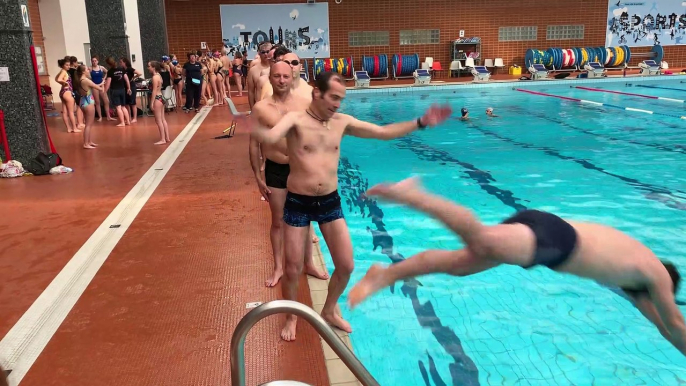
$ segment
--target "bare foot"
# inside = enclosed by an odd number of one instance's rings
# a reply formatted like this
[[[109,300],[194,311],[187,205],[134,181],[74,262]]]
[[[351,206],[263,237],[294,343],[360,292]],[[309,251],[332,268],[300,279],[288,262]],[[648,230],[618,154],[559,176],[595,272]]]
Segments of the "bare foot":
[[[283,329],[281,333],[281,338],[286,341],[295,341],[296,337],[296,329],[297,319],[294,317],[287,317],[287,319]]]
[[[117,119],[110,117],[108,117],[107,120],[110,121],[116,121]]]
[[[162,140],[161,141],[155,142],[154,145],[162,145],[166,144],[166,141]]]
[[[121,124],[117,124],[116,127],[124,127],[125,125],[125,123],[119,123]]]
[[[265,283],[267,287],[272,287],[276,286],[283,275],[283,270],[281,269],[275,269],[273,275],[268,278]]]
[[[386,286],[384,279],[385,268],[377,264],[372,266],[365,275],[350,291],[348,295],[348,302],[350,307],[353,308],[358,305],[367,298],[373,294]]]
[[[322,271],[313,265],[309,265],[305,267],[305,273],[308,275],[312,276],[321,280],[327,280],[329,277],[328,271],[327,273],[326,270]]]
[[[130,123],[136,123],[137,121],[137,119],[133,119],[135,120],[131,120]]]
[[[81,133],[82,131],[83,130],[76,129],[72,132],[77,133]]]
[[[344,331],[348,333],[352,333],[352,329],[350,324],[340,316],[334,312],[335,313],[329,314],[322,313],[321,315],[324,320],[333,327],[337,328]]]
[[[76,127],[79,129],[81,129],[85,128],[85,124],[80,124]]]
[[[99,122],[103,121],[102,120],[102,117],[100,117],[96,120]]]
[[[99,146],[95,143],[91,142],[90,145],[91,146],[96,147]]]
[[[165,142],[171,142],[171,139],[167,137],[165,140],[167,141]]]
[[[419,179],[416,177],[411,177],[394,184],[378,184],[367,190],[366,195],[369,196],[380,196],[387,199],[397,200],[397,201],[401,200],[409,194],[420,189]]]
[[[86,149],[94,149],[96,148],[90,145],[84,145],[83,147]]]

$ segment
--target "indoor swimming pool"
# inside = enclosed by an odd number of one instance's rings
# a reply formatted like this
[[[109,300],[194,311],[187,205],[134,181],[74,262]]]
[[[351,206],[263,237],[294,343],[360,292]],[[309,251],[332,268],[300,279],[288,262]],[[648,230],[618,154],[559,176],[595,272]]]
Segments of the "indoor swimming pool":
[[[443,125],[388,142],[350,138],[343,139],[339,179],[339,187],[354,246],[355,268],[348,291],[374,263],[388,264],[428,249],[457,249],[462,243],[439,223],[413,210],[390,203],[365,201],[359,197],[366,188],[382,181],[395,181],[418,174],[427,189],[471,208],[485,222],[493,225],[518,210],[529,208],[546,210],[571,219],[599,222],[619,228],[651,247],[660,258],[673,261],[685,273],[686,260],[686,121],[678,118],[686,114],[686,84],[681,76],[668,82],[627,78],[614,82],[535,84],[520,82],[485,88],[456,87],[439,90],[349,94],[341,111],[380,124],[416,119],[433,103],[451,103],[454,117]],[[609,288],[587,280],[556,273],[544,268],[502,267],[466,278],[436,275],[398,283],[380,292],[352,311],[347,306],[347,291],[340,300],[342,313],[353,325],[352,342],[354,352],[382,385],[678,385],[686,382],[686,360],[627,300]],[[610,107],[545,96],[540,93],[616,106]],[[330,272],[334,269],[325,243],[320,243]],[[629,95],[574,88],[570,85],[635,94]],[[462,107],[469,109],[470,121],[458,121]],[[484,112],[490,106],[499,117],[489,118]],[[686,290],[681,289],[676,298],[686,301]],[[520,91],[514,88],[536,91],[539,95]],[[626,111],[625,107],[653,112]],[[675,90],[641,86],[669,87]]]

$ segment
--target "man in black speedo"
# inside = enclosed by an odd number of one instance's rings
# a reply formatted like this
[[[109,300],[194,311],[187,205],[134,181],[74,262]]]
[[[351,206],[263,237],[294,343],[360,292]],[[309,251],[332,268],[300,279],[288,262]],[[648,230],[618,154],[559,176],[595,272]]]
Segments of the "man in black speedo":
[[[416,179],[412,178],[393,185],[380,184],[368,190],[367,196],[377,196],[407,205],[435,217],[461,237],[466,247],[456,251],[429,250],[386,268],[377,265],[372,267],[365,276],[349,293],[349,302],[353,307],[376,292],[402,279],[439,272],[459,276],[466,276],[484,271],[502,264],[517,265],[526,268],[541,265],[562,273],[571,274],[621,288],[639,309],[676,348],[686,355],[686,327],[683,316],[675,302],[675,296],[680,280],[680,275],[673,264],[661,261],[642,243],[616,229],[598,224],[568,221],[549,213],[533,210],[522,211],[494,226],[484,225],[466,208],[422,190]]]

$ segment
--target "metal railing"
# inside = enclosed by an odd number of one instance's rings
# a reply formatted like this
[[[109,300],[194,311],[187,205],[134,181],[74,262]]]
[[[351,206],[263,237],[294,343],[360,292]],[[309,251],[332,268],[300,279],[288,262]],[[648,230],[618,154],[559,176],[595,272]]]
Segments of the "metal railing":
[[[245,357],[244,348],[246,336],[251,328],[260,320],[271,315],[281,313],[290,313],[302,318],[308,322],[329,345],[344,363],[364,386],[379,386],[379,384],[323,318],[311,308],[301,303],[287,300],[277,300],[262,304],[245,315],[237,325],[232,336],[230,347],[231,377],[232,386],[245,386]]]

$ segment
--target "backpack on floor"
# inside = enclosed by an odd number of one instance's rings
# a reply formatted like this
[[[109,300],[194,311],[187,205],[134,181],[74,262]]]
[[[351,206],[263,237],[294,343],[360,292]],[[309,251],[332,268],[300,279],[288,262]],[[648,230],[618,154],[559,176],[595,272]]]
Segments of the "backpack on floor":
[[[62,161],[58,154],[54,153],[45,154],[41,152],[33,159],[29,161],[27,165],[23,168],[34,175],[46,175],[50,173],[50,169],[58,165],[62,165]]]

